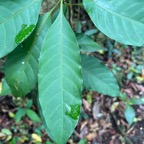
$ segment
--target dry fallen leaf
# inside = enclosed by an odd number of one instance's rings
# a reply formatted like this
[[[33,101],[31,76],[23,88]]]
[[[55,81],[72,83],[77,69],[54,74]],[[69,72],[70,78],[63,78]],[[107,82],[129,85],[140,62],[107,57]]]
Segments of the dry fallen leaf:
[[[111,109],[110,107],[111,112],[114,112],[119,105],[119,102],[116,102],[112,104]]]
[[[92,110],[93,118],[95,119],[99,119],[102,115],[102,113],[100,113],[100,105],[98,101],[94,103]]]
[[[88,104],[88,100],[87,102],[84,98],[83,100],[83,104],[85,109],[89,111],[91,111],[91,107],[89,103]]]
[[[42,142],[42,141],[41,137],[34,133],[32,135],[32,139],[36,142]]]
[[[97,133],[89,133],[86,137],[86,138],[88,141],[92,141],[93,139],[97,137]]]
[[[0,140],[2,140],[6,139],[7,135],[3,133],[0,132]]]
[[[136,78],[139,83],[140,83],[144,82],[144,76],[137,76]]]
[[[131,83],[130,86],[136,91],[140,91],[144,93],[144,86],[142,85],[137,84],[135,83]]]

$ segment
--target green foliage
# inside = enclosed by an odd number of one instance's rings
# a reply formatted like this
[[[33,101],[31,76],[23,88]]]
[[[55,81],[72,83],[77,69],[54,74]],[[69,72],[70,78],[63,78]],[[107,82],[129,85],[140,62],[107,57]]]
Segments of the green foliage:
[[[130,126],[133,122],[135,117],[135,111],[133,107],[128,104],[127,103],[125,110],[125,114],[124,112],[125,116],[125,117],[129,124]]]
[[[19,123],[22,118],[27,115],[33,122],[40,122],[40,119],[38,115],[35,111],[31,109],[32,105],[33,105],[32,100],[28,100],[26,106],[22,108],[20,106],[18,109],[14,117],[14,118],[17,124],[18,123]]]
[[[13,138],[10,142],[9,144],[16,144],[17,141],[16,138]]]
[[[25,117],[26,111],[26,109],[24,108],[19,108],[16,113],[15,116],[15,120],[17,123],[21,120],[24,115]]]
[[[106,49],[104,48],[97,43],[92,40],[94,39],[90,37],[90,36],[82,34],[79,34],[77,37],[78,43],[82,52],[89,52],[102,51]]]
[[[131,99],[127,102],[131,105],[139,105],[144,104],[144,98],[133,98]]]
[[[50,27],[51,23],[51,18],[49,13],[42,16],[41,16],[35,30],[34,31],[30,36],[28,39],[27,39],[20,45],[10,54],[8,55],[7,60],[5,66],[5,71],[6,79],[11,89],[13,95],[16,96],[24,96],[28,93],[36,86],[38,77],[37,78],[38,70],[38,66],[40,51],[47,29]]]
[[[126,93],[121,93],[119,99],[120,97],[121,101],[125,104],[125,109],[124,114],[126,119],[130,126],[134,121],[135,123],[134,118],[135,120],[135,115],[136,115],[135,111],[133,107],[133,105],[139,105],[144,104],[144,98],[138,97],[140,98],[134,97],[132,98],[127,100],[127,96]]]
[[[87,139],[81,139],[79,143],[77,144],[86,144],[87,143]]]
[[[73,131],[73,129],[77,124],[80,111],[81,99],[81,89],[82,85],[81,74],[80,57],[79,48],[77,43],[76,38],[70,26],[65,17],[61,8],[60,12],[56,19],[48,31],[45,38],[41,52],[40,58],[39,71],[39,99],[40,105],[42,109],[42,114],[44,118],[48,128],[49,134],[54,141],[59,144],[65,143]]]
[[[1,0],[0,3],[1,7],[0,12],[0,48],[1,46],[0,54],[0,58],[6,55],[15,49],[17,45],[26,39],[26,37],[28,37],[33,30],[36,24],[38,19],[38,15],[40,10],[41,0],[28,0],[24,1],[16,0],[18,1],[6,0]]]
[[[42,1],[40,0],[28,0],[24,1],[16,0],[1,0],[0,3],[1,6],[0,11],[0,58],[1,58],[7,55],[5,67],[5,80],[3,81],[0,95],[12,94],[16,97],[22,97],[28,94],[34,88],[38,85],[38,98],[39,110],[44,124],[49,135],[55,143],[60,144],[66,143],[78,122],[81,104],[81,94],[83,85],[87,90],[94,91],[114,97],[119,97],[122,101],[126,103],[125,116],[127,121],[131,125],[135,116],[135,112],[131,105],[139,104],[143,104],[143,99],[132,99],[128,101],[126,100],[126,96],[120,94],[119,87],[116,80],[110,70],[95,57],[91,56],[91,52],[106,50],[95,41],[91,35],[97,32],[95,29],[80,34],[76,37],[68,21],[65,13],[67,13],[63,0],[59,0],[55,6],[47,13],[39,17],[40,6]],[[111,38],[125,44],[139,46],[143,45],[144,29],[143,13],[144,11],[143,6],[144,2],[133,0],[125,1],[127,0],[119,1],[113,0],[109,1],[105,0],[83,0],[84,7],[95,25],[98,29]],[[40,118],[34,111],[30,109],[32,105],[32,101],[27,103],[26,107],[18,108],[15,117],[16,122],[19,122],[23,116],[27,115],[32,121],[39,122]],[[92,103],[92,99],[90,95],[86,97],[90,103]],[[78,143],[86,143],[85,139]],[[84,54],[88,52],[89,56]],[[81,50],[83,54],[79,54]],[[12,140],[11,143],[15,143]]]
[[[110,71],[97,59],[91,56],[81,55],[82,63],[82,71],[84,83],[84,87],[87,89],[99,92],[100,93],[115,97],[120,95],[119,91],[119,87],[116,81],[116,80]]]
[[[144,8],[143,10],[144,1],[130,0],[129,1],[125,0],[121,1],[113,0],[110,1],[106,0],[83,0],[84,6],[91,19],[98,29],[111,38],[122,43],[130,45],[141,46],[144,44],[143,39],[144,35],[143,30],[144,32],[144,23],[143,16]],[[133,4],[133,6],[130,5]]]
[[[32,121],[36,122],[40,122],[40,118],[39,117],[36,113],[36,112],[30,109],[26,109],[26,114]]]

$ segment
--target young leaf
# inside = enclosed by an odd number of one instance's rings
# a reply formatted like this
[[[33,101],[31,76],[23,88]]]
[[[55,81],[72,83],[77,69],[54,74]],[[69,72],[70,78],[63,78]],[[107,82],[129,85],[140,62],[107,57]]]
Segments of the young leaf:
[[[17,123],[19,122],[26,113],[26,109],[24,108],[19,108],[15,115],[15,119]]]
[[[144,1],[130,0],[119,0],[121,1],[115,0],[83,0],[84,6],[86,10],[96,27],[100,30],[105,34],[111,38],[122,43],[130,45],[141,46],[144,44],[143,38],[144,36],[144,22],[143,15],[144,11],[143,4],[144,6]]]
[[[103,94],[115,97],[120,95],[119,87],[115,78],[113,75],[106,66],[101,63],[100,62],[99,60],[91,56],[83,55],[81,55],[82,61],[82,70],[84,82],[84,86],[86,89],[96,91]]]
[[[27,108],[31,108],[33,104],[33,102],[30,98],[27,102],[26,106]]]
[[[55,143],[60,144],[64,144],[67,140],[73,131],[78,121],[79,116],[80,112],[81,98],[82,81],[80,61],[80,54],[78,44],[75,36],[69,24],[64,16],[63,12],[62,7],[58,16],[48,31],[42,47],[40,58],[39,73],[39,102],[41,109],[41,113],[45,123],[46,123],[48,133]]]
[[[46,30],[50,27],[51,23],[51,18],[50,13],[48,13],[41,17],[40,18],[37,26],[33,33],[29,37],[8,56],[5,66],[5,73],[6,79],[11,89],[13,95],[16,96],[23,96],[30,92],[35,86],[38,80],[38,66],[40,51],[46,32]]]
[[[41,0],[19,0],[15,1],[11,0],[1,0],[0,3],[0,58],[6,55],[16,48],[16,46],[20,43],[26,38],[28,37],[33,30],[37,22],[41,4]]]
[[[105,48],[104,48],[97,43],[95,42],[94,41],[91,37],[83,34],[79,34],[77,37],[77,38],[81,51],[88,52],[93,52],[103,50],[105,50]]]
[[[30,109],[27,109],[26,112],[27,116],[33,121],[36,122],[40,122],[40,119],[37,113],[34,111]]]
[[[131,99],[127,102],[131,105],[139,105],[144,104],[144,98],[133,98]]]
[[[124,112],[125,116],[125,117],[127,121],[129,124],[130,126],[132,124],[135,117],[135,111],[132,106],[128,105],[126,105],[125,114]]]

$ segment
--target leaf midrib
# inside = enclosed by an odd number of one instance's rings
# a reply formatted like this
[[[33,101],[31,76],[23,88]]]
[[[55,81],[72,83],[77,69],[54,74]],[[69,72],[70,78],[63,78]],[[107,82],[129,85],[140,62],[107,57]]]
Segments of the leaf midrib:
[[[14,15],[11,15],[4,20],[1,21],[0,24],[4,23],[8,21],[12,18],[14,17],[25,10],[26,9],[35,3],[36,2],[41,0],[35,0],[33,1],[27,5],[23,8],[14,13]]]
[[[64,100],[64,96],[63,85],[63,76],[64,78],[63,73],[63,60],[62,62],[63,54],[63,45],[62,34],[63,30],[62,32],[63,28],[63,20],[62,22],[63,14],[62,10],[61,8],[60,15],[60,21],[61,19],[60,24],[60,43],[61,41],[60,49],[61,53],[60,56],[61,70],[61,74],[62,78],[61,76],[61,82],[62,96],[62,135],[63,133],[64,126],[63,125],[64,122],[63,120],[64,108],[63,104]]]
[[[144,26],[144,24],[143,23],[138,21],[134,19],[130,19],[130,18],[124,15],[117,13],[116,12],[111,10],[112,9],[108,9],[107,7],[102,6],[99,4],[95,2],[94,2],[98,7],[102,9],[111,13],[112,14],[117,15],[117,16],[122,18],[123,19],[124,18],[128,20],[129,21],[131,21],[139,24],[143,26]]]

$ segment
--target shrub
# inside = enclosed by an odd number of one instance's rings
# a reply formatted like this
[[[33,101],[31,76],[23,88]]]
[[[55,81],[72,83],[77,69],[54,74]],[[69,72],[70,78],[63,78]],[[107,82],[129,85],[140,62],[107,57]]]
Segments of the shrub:
[[[21,97],[27,94],[38,84],[38,98],[40,114],[46,126],[46,129],[49,135],[56,144],[64,144],[70,136],[77,124],[80,113],[81,101],[81,93],[84,88],[114,97],[120,97],[119,87],[115,78],[105,65],[103,65],[97,58],[85,54],[103,49],[102,47],[95,42],[94,42],[92,38],[86,34],[78,34],[76,36],[69,23],[65,15],[65,6],[73,4],[67,3],[63,0],[59,0],[55,6],[47,13],[39,16],[39,13],[42,0],[28,0],[24,1],[16,0],[0,0],[0,58],[6,57],[6,61],[4,69],[5,77],[1,95],[5,95],[10,92],[7,87],[10,87],[11,93],[16,97]],[[138,46],[142,46],[144,42],[143,40],[144,34],[144,22],[143,15],[144,11],[143,7],[144,3],[143,1],[129,0],[130,1],[125,0],[121,1],[113,0],[109,1],[105,0],[83,0],[83,4],[76,4],[83,6],[94,24],[99,30],[109,37],[124,44]],[[129,104],[126,108],[126,116],[129,110],[133,112],[132,108]],[[133,119],[134,115],[133,115],[129,119]],[[53,12],[56,16],[56,18],[54,17]],[[131,124],[134,121],[130,121]]]

